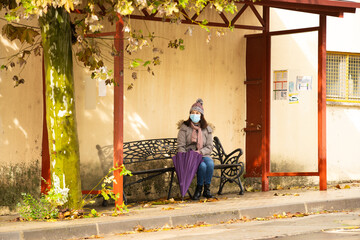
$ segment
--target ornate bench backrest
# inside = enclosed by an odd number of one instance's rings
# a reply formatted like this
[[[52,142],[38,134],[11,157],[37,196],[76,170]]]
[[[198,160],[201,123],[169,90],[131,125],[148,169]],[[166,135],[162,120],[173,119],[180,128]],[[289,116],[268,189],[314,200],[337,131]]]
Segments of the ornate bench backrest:
[[[164,138],[162,139],[156,139],[126,142],[123,145],[123,154],[124,164],[129,164],[142,162],[154,160],[171,159],[177,152],[177,138]],[[96,145],[101,163],[109,162],[110,159],[112,163],[113,155],[113,146],[111,145],[106,146],[102,147],[100,145]],[[225,156],[225,153],[218,138],[214,136],[214,147],[213,151],[211,155],[213,159],[222,162],[223,156]]]
[[[156,139],[136,141],[128,142],[124,143],[123,151],[124,161],[125,164],[155,160],[170,159],[177,153],[176,148],[177,138],[165,138],[163,139]]]
[[[177,153],[177,143],[176,138],[164,138],[160,139],[156,139],[146,140],[127,142],[124,143],[124,165],[129,164],[155,160],[170,159]],[[101,163],[108,165],[110,159],[112,163],[113,155],[113,146],[111,145],[100,147],[100,145],[96,145]],[[217,137],[214,137],[214,148],[211,157],[215,160],[219,160],[222,164],[222,159],[224,159],[225,153],[220,141]]]
[[[214,146],[213,151],[211,155],[212,159],[220,161],[220,163],[223,163],[223,159],[225,158],[226,154],[223,148],[219,139],[215,136],[213,140]]]

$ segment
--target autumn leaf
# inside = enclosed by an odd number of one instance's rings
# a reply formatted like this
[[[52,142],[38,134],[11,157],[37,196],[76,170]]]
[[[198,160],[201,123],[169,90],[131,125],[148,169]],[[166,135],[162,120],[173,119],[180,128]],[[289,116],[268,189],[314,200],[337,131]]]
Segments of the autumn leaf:
[[[167,207],[169,208],[162,208],[162,210],[167,210],[165,211],[171,210],[175,210],[175,208],[171,207]]]
[[[25,63],[26,65],[26,60],[23,58],[18,58],[18,63],[20,66],[21,68]]]
[[[39,46],[35,48],[34,51],[35,56],[40,56],[41,54],[41,50],[40,46]]]
[[[26,28],[28,29],[25,29],[22,33],[20,40],[23,43],[25,41],[29,44],[33,44],[35,41],[35,37],[39,35],[40,34],[36,31],[30,28]]]
[[[7,24],[2,27],[2,35],[4,35],[9,39],[12,41],[16,39],[18,35],[17,34],[17,30],[15,26],[14,28],[14,26],[10,24]]]
[[[134,227],[134,231],[141,232],[142,232],[146,229],[142,226],[140,225],[138,225]]]
[[[135,72],[132,73],[132,77],[135,81],[137,78],[137,73]]]

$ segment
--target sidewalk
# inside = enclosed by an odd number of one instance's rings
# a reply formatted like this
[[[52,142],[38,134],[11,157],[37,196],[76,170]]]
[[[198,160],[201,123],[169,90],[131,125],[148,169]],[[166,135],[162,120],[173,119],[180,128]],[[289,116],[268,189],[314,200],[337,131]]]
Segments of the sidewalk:
[[[349,184],[351,189],[329,189],[326,191],[298,189],[288,190],[275,190],[267,192],[246,192],[243,196],[232,194],[226,194],[218,196],[218,201],[205,202],[193,201],[162,205],[155,205],[147,204],[130,207],[128,213],[117,217],[106,216],[73,220],[50,222],[14,222],[10,221],[4,217],[0,217],[0,240],[13,240],[68,239],[75,238],[86,237],[111,233],[119,233],[133,230],[134,227],[140,225],[147,229],[154,228],[160,228],[165,225],[174,226],[189,224],[194,224],[198,222],[217,223],[234,219],[238,219],[244,216],[248,218],[265,217],[286,212],[297,213],[310,213],[325,210],[351,210],[360,208],[360,189],[359,184]],[[96,210],[105,214],[110,214],[110,208],[100,208]]]

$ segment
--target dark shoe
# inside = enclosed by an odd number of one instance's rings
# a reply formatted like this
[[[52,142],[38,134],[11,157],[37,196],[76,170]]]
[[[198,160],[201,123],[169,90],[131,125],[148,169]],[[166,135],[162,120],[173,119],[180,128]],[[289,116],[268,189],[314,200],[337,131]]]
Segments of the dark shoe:
[[[199,200],[200,198],[203,187],[202,185],[197,185],[195,191],[194,195],[193,196],[193,200]]]
[[[207,198],[215,198],[213,197],[215,196],[211,195],[210,190],[210,184],[205,184],[204,189],[203,196]]]

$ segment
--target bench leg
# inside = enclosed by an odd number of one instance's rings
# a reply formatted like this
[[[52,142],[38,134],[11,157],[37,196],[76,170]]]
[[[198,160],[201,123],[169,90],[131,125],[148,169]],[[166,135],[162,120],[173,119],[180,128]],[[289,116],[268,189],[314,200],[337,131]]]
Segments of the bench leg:
[[[176,171],[172,171],[171,174],[170,187],[169,188],[168,195],[167,199],[169,200],[171,196],[172,185],[174,177],[174,172]]]
[[[193,198],[193,197],[189,190],[187,192],[191,199]]]
[[[226,182],[226,180],[224,180],[223,174],[223,170],[221,170],[220,182],[219,186],[218,195],[221,195],[222,193],[223,188]]]
[[[127,204],[127,199],[124,191],[123,194],[123,202],[126,206]]]
[[[240,190],[239,195],[244,195],[245,190],[244,189],[243,185],[240,179],[240,177],[238,177],[239,184]]]

